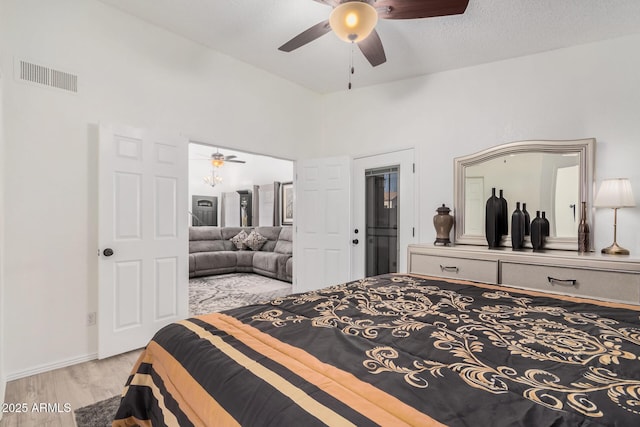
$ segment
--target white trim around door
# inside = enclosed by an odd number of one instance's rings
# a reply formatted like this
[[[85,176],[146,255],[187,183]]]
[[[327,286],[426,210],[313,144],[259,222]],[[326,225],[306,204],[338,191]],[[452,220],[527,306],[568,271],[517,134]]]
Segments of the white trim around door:
[[[365,198],[366,194],[365,175],[368,170],[372,170],[393,167],[398,167],[397,197],[398,203],[398,223],[397,272],[407,272],[407,248],[409,244],[414,243],[418,234],[416,218],[418,205],[415,195],[415,154],[412,148],[392,152],[354,158],[352,166],[352,176],[351,261],[351,280],[356,280],[366,276],[366,221]]]

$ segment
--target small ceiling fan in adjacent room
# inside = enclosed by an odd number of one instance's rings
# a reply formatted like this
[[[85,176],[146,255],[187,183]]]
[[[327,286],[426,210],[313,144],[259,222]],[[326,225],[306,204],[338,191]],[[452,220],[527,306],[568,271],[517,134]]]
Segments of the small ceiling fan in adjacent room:
[[[238,163],[247,163],[244,161],[238,160],[236,155],[230,155],[226,156],[219,152],[217,149],[216,152],[211,154],[211,164],[215,167],[219,167],[223,166],[225,162]]]
[[[236,155],[224,155],[218,151],[220,150],[216,148],[216,152],[206,157],[204,156],[195,158],[194,160],[209,160],[212,166],[210,175],[203,177],[204,182],[214,187],[218,184],[222,183],[223,179],[219,172],[221,167],[226,163],[238,163],[242,164],[247,163],[243,160],[239,160]]]
[[[333,8],[328,19],[311,27],[278,48],[282,51],[290,52],[318,38],[332,30],[341,39],[347,42],[355,43],[369,62],[374,67],[386,62],[386,55],[380,38],[375,28],[378,18],[385,19],[414,19],[463,14],[470,0],[343,0],[313,0]]]

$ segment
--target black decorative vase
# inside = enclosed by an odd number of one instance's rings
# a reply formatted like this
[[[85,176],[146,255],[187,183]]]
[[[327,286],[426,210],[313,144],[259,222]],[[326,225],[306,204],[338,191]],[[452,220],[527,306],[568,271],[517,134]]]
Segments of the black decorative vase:
[[[500,243],[502,234],[502,205],[500,199],[495,194],[495,188],[492,188],[492,196],[486,201],[485,222],[485,235],[490,249],[498,247]]]
[[[545,241],[544,228],[544,222],[540,215],[540,211],[536,211],[536,216],[531,223],[531,240],[532,246],[534,251],[539,251],[543,249]]]
[[[518,250],[522,249],[524,244],[525,226],[525,216],[520,207],[520,202],[516,202],[516,210],[512,213],[511,220],[511,233],[512,247],[514,250]]]
[[[544,236],[547,237],[549,236],[550,232],[550,225],[549,221],[546,217],[546,212],[544,211],[542,211],[543,228]]]
[[[524,235],[526,236],[530,236],[530,226],[531,220],[530,215],[526,208],[526,203],[522,203],[522,211],[524,215],[525,221],[525,228]]]
[[[508,208],[508,204],[506,200],[503,196],[503,191],[502,188],[499,192],[499,198],[501,205],[501,213],[502,217],[501,228],[501,233],[503,236],[509,234],[508,223],[509,213]]]

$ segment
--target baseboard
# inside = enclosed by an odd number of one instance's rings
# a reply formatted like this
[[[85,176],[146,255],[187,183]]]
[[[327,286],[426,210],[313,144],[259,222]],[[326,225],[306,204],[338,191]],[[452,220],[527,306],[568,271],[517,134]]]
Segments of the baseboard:
[[[97,352],[59,361],[49,364],[43,364],[26,370],[10,373],[7,375],[6,382],[11,381],[49,371],[62,368],[73,365],[97,359]]]

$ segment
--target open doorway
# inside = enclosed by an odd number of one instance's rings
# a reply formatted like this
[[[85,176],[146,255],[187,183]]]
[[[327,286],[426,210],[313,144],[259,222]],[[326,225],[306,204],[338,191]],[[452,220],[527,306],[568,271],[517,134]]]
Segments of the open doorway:
[[[225,310],[263,300],[271,299],[291,293],[293,264],[292,253],[292,214],[287,211],[288,189],[292,186],[294,162],[190,141],[189,146],[189,290],[189,316]],[[260,239],[265,240],[258,246]]]
[[[202,143],[189,142],[189,208],[191,226],[210,225],[223,227],[256,226],[277,226],[289,223],[286,218],[282,217],[282,204],[287,202],[281,196],[283,185],[285,191],[293,180],[293,161],[257,154],[234,150]]]

